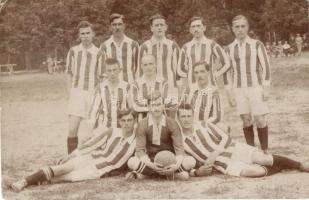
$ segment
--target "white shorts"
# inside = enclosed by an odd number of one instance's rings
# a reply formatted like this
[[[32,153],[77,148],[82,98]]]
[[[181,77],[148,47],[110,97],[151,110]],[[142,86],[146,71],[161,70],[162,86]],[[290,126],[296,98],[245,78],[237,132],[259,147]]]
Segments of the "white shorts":
[[[89,113],[93,98],[94,94],[95,93],[91,91],[87,91],[76,88],[72,88],[70,92],[70,95],[68,107],[68,114],[84,118],[88,118]]]
[[[229,157],[222,156],[218,156],[215,163],[215,168],[221,172],[232,176],[240,176],[242,170],[253,164],[252,159],[252,155],[255,150],[257,150],[257,148],[246,144],[235,142],[234,141],[235,145],[230,145],[226,150],[226,152],[231,154],[231,156]]]
[[[269,113],[267,104],[263,101],[263,89],[260,85],[255,87],[239,88],[234,88],[235,99],[236,101],[237,107],[237,111],[239,115],[252,113],[254,115],[263,115]]]
[[[99,179],[101,175],[98,169],[96,168],[95,161],[90,154],[86,154],[88,155],[79,156],[73,159],[72,161],[75,169],[68,174],[73,182],[86,180]]]

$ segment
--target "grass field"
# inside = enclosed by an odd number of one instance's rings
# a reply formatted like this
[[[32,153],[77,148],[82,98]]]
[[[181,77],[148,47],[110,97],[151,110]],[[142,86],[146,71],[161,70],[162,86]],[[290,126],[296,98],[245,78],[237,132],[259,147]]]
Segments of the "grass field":
[[[1,132],[2,176],[18,179],[34,171],[40,167],[50,164],[57,158],[66,152],[67,122],[66,110],[68,97],[66,89],[66,82],[65,75],[61,74],[52,75],[36,73],[0,77],[1,91],[2,122]],[[292,171],[287,171],[268,177],[251,179],[230,177],[218,174],[212,176],[200,178],[193,178],[186,182],[172,181],[145,180],[140,182],[134,181],[126,182],[123,177],[110,177],[99,180],[75,183],[68,183],[30,187],[20,193],[14,193],[8,190],[3,190],[4,199],[31,199],[35,200],[82,199],[121,199],[128,198],[132,199],[185,198],[309,198],[309,174]],[[279,58],[272,61],[272,85],[269,103],[271,113],[268,118],[270,133],[269,140],[271,153],[283,154],[299,160],[309,160],[309,53],[305,53],[301,57],[285,58]],[[229,107],[224,96],[225,114],[225,122],[232,127],[232,137],[239,141],[244,141],[240,120],[234,108]],[[88,126],[83,124],[81,128],[82,138],[87,138]]]

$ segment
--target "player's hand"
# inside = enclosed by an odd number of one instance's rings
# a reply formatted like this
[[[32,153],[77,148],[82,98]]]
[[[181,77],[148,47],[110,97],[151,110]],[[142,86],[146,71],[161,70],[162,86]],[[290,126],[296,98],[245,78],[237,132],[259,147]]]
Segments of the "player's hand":
[[[160,174],[160,172],[164,169],[163,166],[157,163],[151,162],[150,162],[146,164],[147,166],[156,172]]]
[[[264,86],[263,89],[262,93],[263,101],[267,101],[269,99],[270,87],[266,86]]]
[[[172,164],[163,168],[163,170],[158,174],[163,175],[168,175],[172,174],[177,170],[178,170],[180,166],[177,164]]]

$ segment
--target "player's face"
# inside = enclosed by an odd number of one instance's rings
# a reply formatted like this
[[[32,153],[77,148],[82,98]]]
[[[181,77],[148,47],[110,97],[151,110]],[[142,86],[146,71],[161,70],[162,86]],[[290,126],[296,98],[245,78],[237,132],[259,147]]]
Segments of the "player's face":
[[[122,116],[120,120],[119,121],[120,126],[122,129],[123,130],[128,133],[129,132],[131,132],[133,130],[135,121],[133,115],[131,114],[127,114],[129,115]]]
[[[122,19],[121,18],[117,18],[113,20],[111,24],[111,29],[113,34],[116,35],[123,34],[125,29],[125,25]]]
[[[206,28],[205,24],[204,26],[201,20],[194,20],[196,21],[192,21],[190,27],[190,32],[193,36],[194,38],[198,38],[197,39],[202,37],[203,36],[206,29]]]
[[[83,28],[80,28],[79,31],[79,37],[81,41],[85,46],[89,46],[92,42],[95,35],[92,29],[90,28],[92,27],[87,27]]]
[[[240,19],[233,22],[233,24],[232,29],[234,33],[236,38],[240,40],[242,40],[246,38],[248,34],[249,29],[249,25],[247,21],[244,19]]]
[[[198,83],[203,84],[209,83],[208,82],[208,78],[209,74],[207,70],[206,70],[204,65],[198,65],[200,66],[196,66],[194,69],[194,73],[195,79],[196,79]]]
[[[150,56],[144,56],[141,61],[142,65],[143,74],[147,75],[145,76],[150,76],[156,73],[156,70],[155,61],[154,57]]]
[[[151,114],[155,117],[160,117],[163,113],[164,107],[163,103],[162,98],[158,98],[157,100],[153,101],[151,101],[149,106],[151,107],[149,109]]]
[[[152,21],[151,30],[152,32],[155,37],[164,37],[167,30],[167,25],[164,19],[155,19]]]
[[[192,110],[180,109],[179,108],[178,114],[178,118],[182,128],[187,129],[189,129],[193,127],[193,123],[194,119],[193,116],[193,112]]]
[[[106,71],[107,79],[111,81],[114,81],[119,79],[120,68],[119,68],[118,64],[114,64],[110,65],[106,65]]]

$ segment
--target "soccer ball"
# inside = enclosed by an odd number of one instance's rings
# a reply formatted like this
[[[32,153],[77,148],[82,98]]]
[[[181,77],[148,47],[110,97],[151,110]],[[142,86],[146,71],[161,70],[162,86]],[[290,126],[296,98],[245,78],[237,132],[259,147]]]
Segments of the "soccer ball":
[[[154,163],[162,165],[163,167],[168,166],[172,164],[175,164],[176,163],[176,159],[175,154],[169,151],[165,150],[163,151],[161,151],[156,154],[154,158]]]

